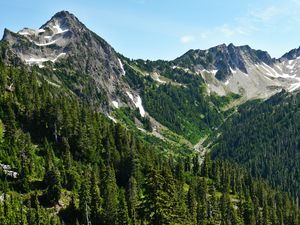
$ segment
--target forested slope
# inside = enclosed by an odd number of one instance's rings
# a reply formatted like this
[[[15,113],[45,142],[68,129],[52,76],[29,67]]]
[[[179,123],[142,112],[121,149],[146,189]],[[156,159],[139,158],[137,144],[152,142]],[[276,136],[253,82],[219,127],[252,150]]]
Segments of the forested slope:
[[[215,146],[213,148],[213,158],[226,159],[236,162],[244,166],[254,177],[267,179],[273,187],[279,187],[289,193],[292,197],[299,199],[300,193],[300,121],[300,93],[291,94],[282,92],[263,102],[256,101],[247,103],[239,108],[238,113],[226,122],[219,131],[221,135],[215,139],[216,135],[213,137]]]
[[[135,61],[131,61],[127,59],[125,67],[126,71],[126,80],[133,89],[138,90],[141,94],[146,111],[159,122],[174,132],[182,136],[194,144],[198,142],[200,138],[210,134],[212,130],[220,125],[224,118],[224,114],[220,112],[222,107],[228,104],[233,100],[239,98],[239,95],[234,94],[226,96],[218,96],[214,94],[208,95],[206,85],[202,77],[194,71],[181,68],[175,68],[172,63],[164,61],[145,61],[139,60]],[[153,74],[159,75],[164,81],[153,79]]]
[[[34,68],[31,72],[24,68],[16,68],[7,66],[0,62],[0,128],[1,150],[0,159],[1,163],[0,188],[1,192],[0,205],[0,224],[89,224],[148,224],[295,224],[299,224],[299,210],[286,194],[271,190],[264,182],[252,179],[247,172],[234,164],[222,161],[211,162],[208,156],[203,165],[199,165],[197,157],[180,157],[175,159],[161,157],[159,146],[149,143],[119,124],[115,124],[80,101],[70,92],[46,80],[45,76],[41,76],[41,71]]]

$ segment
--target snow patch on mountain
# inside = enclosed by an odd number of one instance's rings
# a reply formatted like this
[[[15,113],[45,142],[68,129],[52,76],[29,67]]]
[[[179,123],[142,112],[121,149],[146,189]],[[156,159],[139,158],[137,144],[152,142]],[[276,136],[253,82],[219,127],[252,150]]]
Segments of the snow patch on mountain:
[[[53,63],[59,59],[61,57],[66,55],[66,53],[60,53],[57,57],[50,61],[54,62]]]
[[[39,29],[38,28],[37,33],[42,33],[46,32],[45,29]]]
[[[46,43],[39,43],[33,42],[38,46],[45,46],[52,45],[56,43],[56,40],[53,40],[53,41]]]
[[[63,30],[59,24],[57,24],[52,27],[56,30],[55,34],[59,34],[64,33],[70,30],[67,29]]]
[[[66,55],[66,53],[61,53],[54,58],[42,58],[44,57],[38,58],[30,57],[29,59],[25,59],[26,64],[31,65],[37,65],[41,68],[45,67],[43,65],[44,62],[50,61],[54,63],[61,57]]]
[[[17,32],[19,35],[26,36],[33,35],[33,36],[41,34],[46,32],[46,30],[44,29],[36,29],[38,30],[27,28],[25,28]]]
[[[294,77],[293,75],[293,79],[296,79],[298,81],[296,83],[292,83],[288,89],[289,92],[292,92],[299,89],[300,87],[300,77]]]
[[[31,65],[37,65],[41,68],[45,67],[41,64],[43,64],[43,62],[50,61],[50,59],[46,58],[28,58],[30,59],[25,59],[26,64]]]
[[[209,73],[215,75],[217,75],[215,74],[219,71],[217,70],[208,70],[204,69],[200,71],[203,73],[204,72]]]
[[[142,105],[142,101],[140,96],[137,97],[137,102],[135,104],[138,109],[139,107],[139,111],[142,117],[146,116],[145,115],[145,111]]]
[[[112,103],[115,108],[119,108],[119,103],[116,101],[112,101]]]
[[[300,87],[300,72],[299,67],[300,69],[300,66],[298,57],[297,59],[285,61],[278,63],[278,62],[272,67],[264,63],[257,65],[257,67],[262,73],[267,78],[274,81],[278,81],[279,84],[288,91],[292,92],[299,89]]]
[[[20,31],[17,33],[23,36],[30,35],[30,33],[23,31],[25,32]]]
[[[134,100],[133,95],[129,92],[127,91],[126,93],[133,102],[134,102]]]
[[[217,75],[215,74],[219,71],[217,70],[210,70],[212,71],[208,71],[211,73],[215,75]]]
[[[126,70],[125,72],[124,67],[121,60],[118,58],[118,60],[122,73],[123,76],[126,75]]]
[[[286,67],[291,70],[293,70],[295,66],[295,64],[291,64],[289,63]]]
[[[232,69],[230,66],[230,70],[232,74],[236,74],[237,71]]]
[[[136,107],[137,109],[138,107],[141,116],[144,117],[145,115],[145,111],[142,105],[142,100],[140,96],[139,95],[136,97],[136,101],[134,100],[134,96],[129,92],[128,91],[126,92],[129,97],[132,101]]]
[[[109,115],[106,116],[113,121],[115,123],[117,123],[116,119]]]

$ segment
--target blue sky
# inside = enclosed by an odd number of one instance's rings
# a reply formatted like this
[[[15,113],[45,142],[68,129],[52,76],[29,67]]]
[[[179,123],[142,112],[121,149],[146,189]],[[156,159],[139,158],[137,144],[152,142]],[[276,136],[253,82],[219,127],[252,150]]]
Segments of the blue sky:
[[[173,59],[181,55],[190,49],[205,49],[222,43],[240,45],[247,44],[254,48],[266,50],[274,57],[279,57],[291,49],[296,48],[300,45],[300,0],[254,0],[250,1],[236,0],[130,0],[54,0],[47,1],[38,0],[1,0],[0,5],[1,10],[0,17],[0,29],[2,33],[5,27],[15,32],[25,27],[38,28],[48,20],[58,11],[67,10],[73,13],[89,28],[101,36],[119,52],[130,58],[157,59]]]

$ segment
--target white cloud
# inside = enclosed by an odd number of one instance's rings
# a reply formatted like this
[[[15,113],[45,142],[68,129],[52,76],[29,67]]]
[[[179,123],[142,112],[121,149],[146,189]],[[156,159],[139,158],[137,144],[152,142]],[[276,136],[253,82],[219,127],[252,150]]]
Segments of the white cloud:
[[[251,15],[260,20],[263,22],[265,22],[270,21],[278,16],[282,15],[285,11],[284,9],[278,6],[272,5],[273,6],[269,6],[261,10],[257,10],[251,13]]]
[[[191,35],[184,35],[186,36],[182,36],[180,39],[180,42],[184,44],[188,44],[194,41],[195,39],[195,37]]]
[[[235,28],[228,26],[230,25],[225,24],[223,25],[222,26],[217,28],[216,31],[221,33],[227,38],[228,38],[236,34],[237,32]]]
[[[228,24],[222,24],[213,28],[204,30],[198,35],[196,37],[200,39],[209,39],[218,36],[222,39],[233,39],[237,37],[245,36],[249,36],[257,33],[261,31],[267,32],[270,30],[278,29],[278,26],[283,26],[282,22],[285,21],[284,26],[280,29],[295,29],[295,27],[299,26],[300,20],[300,16],[299,12],[300,6],[300,0],[289,0],[288,2],[284,1],[285,2],[281,1],[268,6],[250,10],[241,17],[235,18],[235,22]]]
[[[232,42],[245,44],[256,43],[252,40],[257,40],[259,35],[261,41],[265,41],[262,39],[270,37],[275,34],[281,35],[285,35],[285,33],[289,32],[294,34],[300,25],[300,16],[299,12],[300,8],[300,0],[281,0],[271,4],[262,6],[262,5],[257,6],[254,8],[249,8],[248,11],[239,17],[234,18],[232,22],[220,23],[213,27],[202,28],[200,27],[196,28],[188,35],[181,37],[180,40],[183,44],[189,44],[192,42],[198,42],[209,46],[222,43],[228,43]]]
[[[223,25],[215,27],[214,28],[202,31],[200,34],[197,35],[196,34],[194,39],[198,39],[196,38],[202,39],[206,39],[214,37],[224,37],[221,39],[229,39],[237,35],[240,35],[245,36],[249,34],[249,27],[247,26],[245,27],[240,24],[238,24],[234,26],[227,24],[223,24]]]
[[[297,22],[300,17],[299,11],[300,7],[300,0],[291,0],[287,1],[280,1],[269,6],[252,11],[246,16],[245,17],[253,23],[257,23],[257,25],[263,26],[267,26],[271,24],[276,27],[283,22],[286,24],[288,23],[292,23]],[[297,26],[298,28],[298,24],[294,24],[296,29]]]
[[[205,31],[207,32],[203,32],[198,36],[202,39],[205,39],[209,37],[210,33],[210,32]]]

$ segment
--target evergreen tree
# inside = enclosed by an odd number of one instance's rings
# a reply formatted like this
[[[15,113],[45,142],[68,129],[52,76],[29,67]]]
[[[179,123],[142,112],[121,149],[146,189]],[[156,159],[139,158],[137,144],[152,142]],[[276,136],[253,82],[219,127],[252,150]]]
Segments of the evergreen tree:
[[[171,211],[172,201],[167,193],[164,188],[165,182],[163,176],[159,172],[154,169],[151,169],[146,178],[145,187],[144,199],[142,199],[141,208],[141,217],[146,219],[149,224],[157,225],[168,224],[172,223],[172,219],[173,215]]]
[[[91,201],[90,186],[90,175],[87,169],[83,175],[85,176],[82,179],[81,185],[79,193],[79,210],[81,218],[80,218],[83,224],[88,224],[89,219],[90,215],[90,205]]]
[[[57,169],[53,168],[53,169],[45,173],[44,183],[46,184],[47,188],[46,195],[47,201],[48,201],[50,205],[54,205],[58,203],[60,199],[62,186],[61,185],[61,180],[59,172]]]
[[[246,199],[242,206],[243,212],[244,225],[245,224],[254,225],[255,223],[254,211],[254,207],[251,199],[248,196],[248,199]]]
[[[103,204],[104,218],[105,225],[116,224],[117,217],[118,213],[118,188],[116,183],[115,172],[113,168],[108,168],[105,174],[104,173],[104,178],[103,199]]]
[[[100,195],[100,190],[98,182],[99,178],[97,176],[97,170],[92,174],[91,179],[91,191],[90,189],[91,197],[91,205],[90,203],[91,216],[92,224],[100,224],[102,213],[103,215],[102,203],[103,205],[103,200]]]
[[[130,221],[128,210],[127,203],[125,197],[125,193],[124,189],[120,189],[119,194],[119,202],[117,224],[120,225],[127,225],[131,224]]]
[[[188,193],[187,202],[189,214],[189,219],[191,224],[197,224],[197,203],[195,189],[194,183],[193,182],[190,186]]]
[[[132,224],[135,225],[137,224],[137,212],[138,200],[138,196],[137,183],[134,177],[132,175],[129,180],[128,182],[127,195],[128,209],[129,215],[131,219]]]

